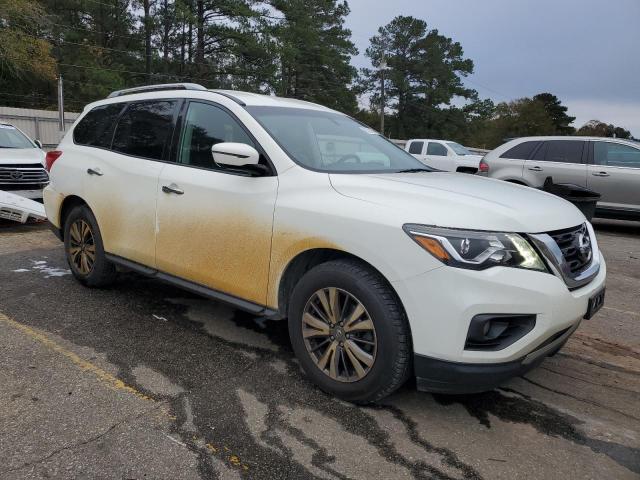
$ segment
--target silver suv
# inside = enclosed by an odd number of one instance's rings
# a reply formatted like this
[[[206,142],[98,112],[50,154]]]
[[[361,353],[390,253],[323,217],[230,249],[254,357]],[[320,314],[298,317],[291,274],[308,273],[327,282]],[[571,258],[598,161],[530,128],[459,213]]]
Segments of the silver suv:
[[[541,187],[547,177],[552,177],[554,183],[570,183],[587,188],[600,194],[602,199],[597,204],[596,216],[605,218],[640,219],[640,143],[628,140],[594,137],[523,137],[508,142],[487,154],[481,161],[479,174],[536,188]]]

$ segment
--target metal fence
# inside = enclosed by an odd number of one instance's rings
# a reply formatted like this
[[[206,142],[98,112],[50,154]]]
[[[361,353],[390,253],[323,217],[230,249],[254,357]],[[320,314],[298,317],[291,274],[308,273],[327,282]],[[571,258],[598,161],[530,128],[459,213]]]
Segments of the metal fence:
[[[59,130],[58,115],[57,111],[40,110],[5,107],[0,107],[0,122],[5,123],[9,123],[17,127],[33,139],[37,139],[41,141],[45,150],[55,149],[61,138]],[[68,129],[74,122],[80,113],[65,112],[65,125]]]

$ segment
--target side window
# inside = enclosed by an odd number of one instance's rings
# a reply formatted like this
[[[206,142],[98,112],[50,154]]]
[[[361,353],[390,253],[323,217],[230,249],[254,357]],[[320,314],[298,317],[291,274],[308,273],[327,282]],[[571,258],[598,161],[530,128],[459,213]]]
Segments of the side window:
[[[447,156],[448,152],[445,146],[439,143],[435,142],[429,142],[427,149],[427,155],[443,156]]]
[[[514,159],[519,160],[527,160],[536,148],[541,142],[535,141],[525,141],[513,147],[502,154],[500,158]]]
[[[410,145],[409,149],[409,153],[411,154],[415,154],[419,155],[422,154],[424,143],[425,142],[419,141],[413,141]]]
[[[585,142],[576,140],[551,140],[549,141],[545,141],[543,147],[536,152],[534,159],[551,162],[566,163],[574,163],[578,164],[582,163],[582,155]]]
[[[636,168],[640,168],[640,149],[632,147],[627,145],[610,142],[604,142],[596,141],[594,144],[594,163],[597,165]]]
[[[139,157],[157,160],[162,160],[165,147],[172,132],[172,124],[176,101],[152,101],[148,102],[130,103],[118,122],[114,136],[112,149],[118,152]]]
[[[255,147],[255,144],[234,118],[221,108],[209,104],[192,102],[189,106],[184,123],[180,145],[178,162],[183,164],[212,169],[221,169],[218,165],[214,163],[211,151],[213,145],[224,142],[244,143]]]
[[[116,120],[124,105],[120,103],[95,107],[90,112],[85,115],[75,128],[73,134],[74,143],[81,145],[105,148],[110,148]]]

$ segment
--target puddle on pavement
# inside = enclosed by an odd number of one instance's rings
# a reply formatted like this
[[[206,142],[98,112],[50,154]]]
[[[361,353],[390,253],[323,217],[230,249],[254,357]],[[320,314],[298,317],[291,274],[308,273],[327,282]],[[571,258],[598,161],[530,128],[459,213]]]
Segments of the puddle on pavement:
[[[508,388],[504,388],[480,394],[455,396],[439,395],[433,395],[436,402],[443,406],[458,404],[464,407],[466,411],[487,429],[491,429],[491,415],[505,422],[528,424],[544,435],[562,438],[576,444],[588,447],[594,452],[605,454],[620,465],[640,475],[640,448],[633,448],[613,442],[599,440],[588,437],[578,428],[582,422],[577,419],[562,413],[517,391]]]
[[[47,260],[31,260],[31,265],[24,267],[11,270],[14,273],[18,273],[37,272],[43,274],[44,278],[59,277],[72,274],[69,269],[52,266],[49,265]]]

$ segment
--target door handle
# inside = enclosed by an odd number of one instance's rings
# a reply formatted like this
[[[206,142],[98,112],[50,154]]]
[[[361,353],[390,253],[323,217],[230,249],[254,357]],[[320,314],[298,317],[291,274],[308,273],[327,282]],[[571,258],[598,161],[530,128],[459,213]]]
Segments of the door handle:
[[[593,172],[592,174],[593,176],[604,177],[609,177],[610,175],[609,173],[601,171],[602,172]]]
[[[98,168],[88,168],[87,170],[87,174],[91,175],[102,176],[103,174],[103,172]]]
[[[543,168],[539,166],[535,166],[533,167],[532,167],[527,168],[531,171],[536,171],[538,172],[543,171]]]
[[[167,185],[162,186],[162,190],[164,193],[171,194],[171,193],[175,194],[180,195],[184,194],[184,190],[180,189],[175,183],[171,183],[171,184],[167,186]]]

